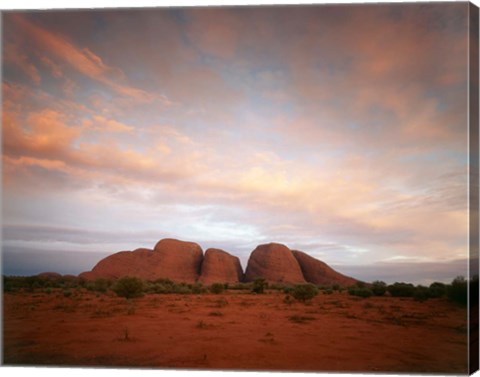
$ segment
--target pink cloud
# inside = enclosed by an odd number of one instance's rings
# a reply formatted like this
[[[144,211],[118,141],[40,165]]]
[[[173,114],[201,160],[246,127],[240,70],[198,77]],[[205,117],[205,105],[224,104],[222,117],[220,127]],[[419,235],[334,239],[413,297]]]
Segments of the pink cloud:
[[[189,24],[189,37],[203,53],[208,53],[224,59],[231,59],[234,57],[241,31],[242,26],[239,22],[239,18],[228,10],[224,9],[194,9],[190,12],[191,20]]]
[[[57,35],[29,21],[24,17],[20,15],[12,16],[17,24],[28,34],[30,38],[38,43],[39,47],[51,54],[57,59],[65,62],[83,74],[104,84],[110,87],[118,93],[140,101],[150,102],[155,98],[152,94],[138,88],[133,87],[127,84],[125,74],[119,69],[105,64],[101,57],[96,54],[86,47],[80,48],[63,36]],[[53,72],[59,73],[58,69]],[[55,63],[51,62],[50,67]]]

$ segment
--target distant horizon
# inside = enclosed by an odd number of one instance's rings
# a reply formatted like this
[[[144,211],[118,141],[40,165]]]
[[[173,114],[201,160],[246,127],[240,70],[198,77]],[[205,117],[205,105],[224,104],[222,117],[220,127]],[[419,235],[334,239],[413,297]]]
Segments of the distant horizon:
[[[351,265],[345,264],[341,265],[331,264],[326,260],[322,260],[335,270],[343,274],[365,282],[382,281],[391,284],[398,282],[404,282],[419,285],[428,285],[434,282],[450,283],[455,277],[462,276],[467,278],[466,271],[469,261],[468,259],[460,259],[455,261],[447,263],[381,263],[366,265]],[[103,252],[96,252],[37,250],[15,248],[3,251],[3,266],[2,275],[9,276],[31,276],[46,272],[52,272],[64,275],[78,275],[83,272],[91,270],[99,261],[115,253]],[[244,274],[246,269],[248,258],[239,258]],[[37,260],[35,265],[24,263],[28,260]],[[154,244],[150,247],[143,245],[137,248],[153,248]],[[204,253],[210,247],[204,248],[200,245]],[[117,252],[133,250],[118,250]],[[216,248],[220,248],[217,244]]]
[[[67,272],[93,268],[94,256],[151,246],[162,237],[191,240],[205,247],[219,247],[239,257],[245,269],[247,256],[259,244],[275,241],[306,252],[347,274],[373,277],[369,280],[398,281],[402,273],[408,282],[447,281],[468,273],[468,203],[468,3],[388,3],[380,4],[340,4],[258,7],[175,8],[31,11],[3,12],[2,239],[3,271],[35,271],[48,265]]]

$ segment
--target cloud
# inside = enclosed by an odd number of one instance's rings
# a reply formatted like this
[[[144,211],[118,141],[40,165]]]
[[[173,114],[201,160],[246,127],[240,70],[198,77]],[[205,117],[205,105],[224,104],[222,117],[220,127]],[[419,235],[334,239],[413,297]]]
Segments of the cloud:
[[[41,81],[41,77],[39,72],[35,65],[31,63],[27,55],[19,50],[17,46],[11,43],[7,43],[5,47],[4,52],[5,61],[15,65],[21,68],[25,73],[35,84],[39,84]]]
[[[58,208],[45,224],[81,227],[82,222],[101,228],[156,227],[176,237],[227,246],[245,256],[257,243],[279,241],[339,264],[354,261],[361,263],[419,257],[430,261],[460,258],[466,254],[467,178],[464,5],[374,6],[365,8],[332,6],[121,12],[101,12],[92,24],[87,12],[81,22],[70,16],[57,21],[38,15],[7,16],[9,41],[42,78],[37,85],[26,65],[18,71],[9,60],[4,89],[4,182],[9,203],[8,210],[19,224],[41,221],[26,204],[44,212],[57,201],[76,215],[67,216]],[[92,27],[80,34],[84,21]]]
[[[94,115],[92,120],[85,120],[83,124],[87,129],[91,129],[96,131],[115,132],[125,132],[130,133],[134,131],[134,127],[124,124],[113,119],[109,119],[101,115]]]
[[[223,59],[231,59],[235,56],[236,48],[241,31],[242,25],[237,17],[230,11],[225,9],[218,8],[216,9],[192,9],[188,14],[189,19],[188,28],[188,36],[199,48],[200,52],[210,54]],[[214,18],[215,22],[211,22]]]
[[[54,62],[46,56],[42,56],[41,58],[41,62],[50,69],[50,70],[52,74],[55,78],[60,78],[64,76],[64,74],[60,66]]]
[[[117,68],[107,65],[102,58],[93,52],[88,47],[82,48],[75,45],[66,38],[55,34],[35,24],[19,14],[11,15],[10,16],[30,38],[34,40],[43,51],[68,64],[72,67],[86,76],[98,81],[110,87],[118,93],[140,101],[152,102],[154,98],[151,94],[141,89],[130,86],[126,82],[126,78],[123,72]],[[47,64],[52,68],[54,63],[49,59]],[[44,55],[42,58],[44,63],[46,62]],[[57,68],[54,73],[59,73]]]

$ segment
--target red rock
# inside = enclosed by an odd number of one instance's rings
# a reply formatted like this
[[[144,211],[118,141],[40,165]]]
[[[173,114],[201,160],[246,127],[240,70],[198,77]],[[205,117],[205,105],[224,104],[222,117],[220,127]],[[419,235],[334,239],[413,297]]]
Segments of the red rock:
[[[138,249],[134,251],[121,251],[108,256],[98,262],[91,271],[85,272],[80,274],[79,277],[89,280],[94,280],[98,278],[104,278],[113,279],[125,276],[135,276],[144,279],[155,279],[155,267],[158,262],[158,256],[154,254],[152,250],[146,249]]]
[[[191,242],[181,241],[173,239],[163,239],[157,243],[154,249],[154,253],[157,254],[159,259],[158,266],[156,273],[159,277],[164,277],[175,281],[184,282],[194,282],[198,279],[203,259],[203,252],[201,248],[198,244]]]
[[[295,283],[300,283],[305,282],[300,266],[297,260],[290,249],[284,245],[276,243],[271,243],[260,245],[252,252],[248,261],[245,277],[245,282],[253,281],[258,278],[263,278],[270,282]]]
[[[239,258],[219,249],[210,248],[206,250],[201,269],[201,274],[199,280],[200,282],[205,284],[220,283],[236,283],[243,280],[243,272]]]
[[[163,239],[157,243],[154,250],[146,249],[137,249],[133,251],[124,251],[113,254],[101,260],[91,271],[82,273],[78,276],[89,280],[93,280],[99,278],[118,278],[124,276],[135,276],[147,280],[155,280],[161,278],[167,278],[179,282],[195,282],[198,278],[203,257],[203,252],[198,244],[171,239]]]
[[[357,280],[339,273],[323,262],[310,256],[304,252],[293,250],[293,254],[300,266],[306,281],[318,285],[330,285],[335,284],[344,285],[351,285],[356,284]]]

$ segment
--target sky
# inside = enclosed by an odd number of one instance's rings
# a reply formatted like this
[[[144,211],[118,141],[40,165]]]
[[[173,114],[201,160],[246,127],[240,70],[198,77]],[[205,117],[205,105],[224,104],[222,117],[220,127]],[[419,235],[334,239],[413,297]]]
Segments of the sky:
[[[405,4],[208,8],[167,8],[126,10],[3,12],[2,143],[2,227],[3,272],[7,274],[31,274],[49,270],[75,274],[92,268],[99,259],[114,252],[152,246],[163,237],[198,242],[204,250],[215,246],[238,256],[245,269],[250,252],[260,243],[279,242],[318,258],[342,272],[366,280],[427,282],[452,280],[456,275],[466,275],[468,252],[468,130],[467,126],[468,40],[468,3]]]

